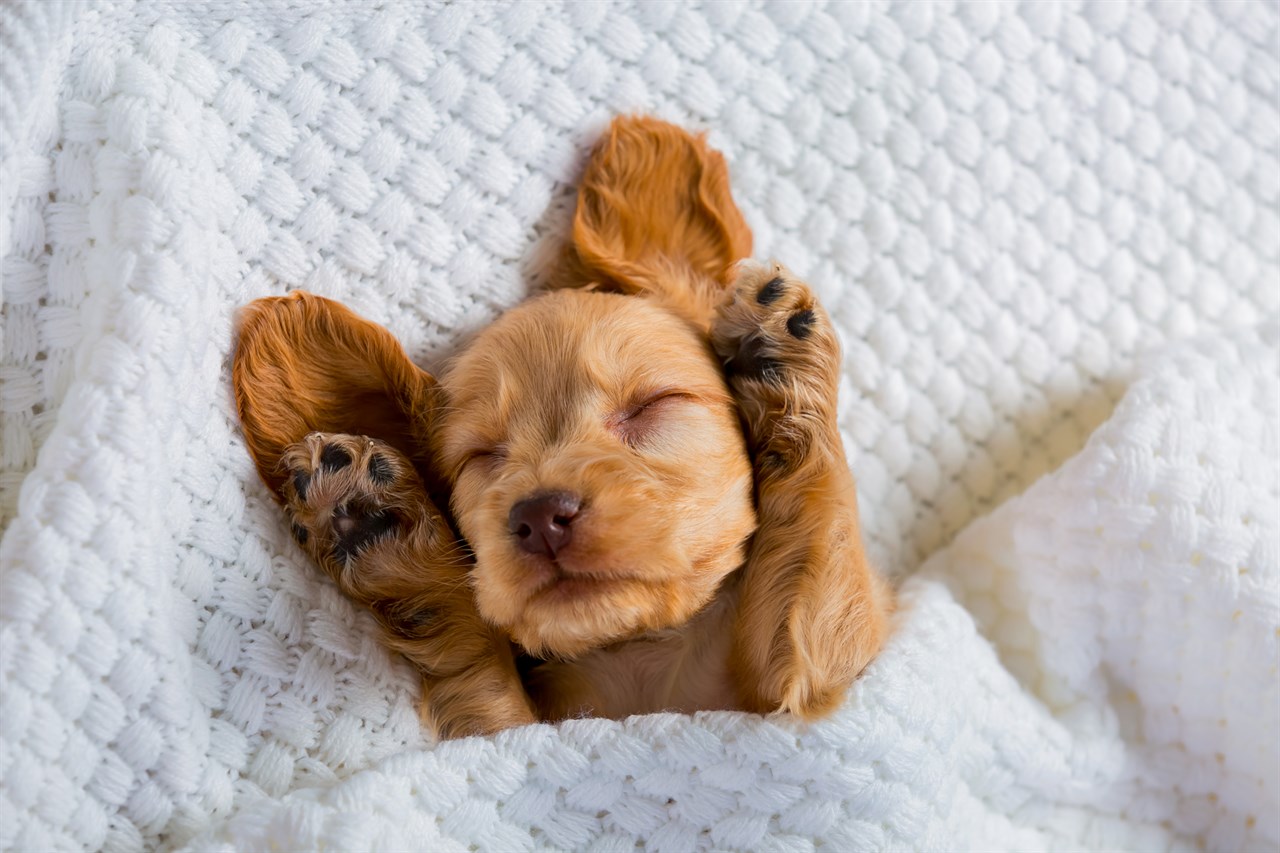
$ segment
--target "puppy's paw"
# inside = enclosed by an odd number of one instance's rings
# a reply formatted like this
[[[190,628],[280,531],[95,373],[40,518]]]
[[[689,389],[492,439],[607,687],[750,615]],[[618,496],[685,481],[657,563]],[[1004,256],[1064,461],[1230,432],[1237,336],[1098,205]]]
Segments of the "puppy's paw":
[[[281,461],[285,504],[295,538],[349,598],[370,609],[382,627],[387,644],[417,667],[424,677],[424,719],[444,738],[486,733],[537,721],[516,670],[509,640],[479,617],[468,580],[471,560],[430,498],[411,460],[386,443],[363,436],[314,433],[287,448]]]
[[[287,448],[281,462],[288,473],[284,488],[285,504],[296,540],[328,571],[336,577],[353,568],[363,555],[407,536],[424,518],[425,489],[411,462],[400,452],[380,441],[362,436],[314,433]]]
[[[807,450],[807,436],[814,428],[834,430],[840,351],[838,340],[824,309],[806,284],[798,280],[782,264],[742,265],[730,299],[722,305],[712,329],[712,341],[748,426],[749,437],[758,454],[769,453],[786,457]]]

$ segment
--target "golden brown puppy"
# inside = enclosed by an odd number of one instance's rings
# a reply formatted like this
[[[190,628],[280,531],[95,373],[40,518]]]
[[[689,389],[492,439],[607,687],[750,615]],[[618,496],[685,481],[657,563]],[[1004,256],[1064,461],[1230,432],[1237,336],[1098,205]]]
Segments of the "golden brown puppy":
[[[702,139],[651,118],[617,119],[593,154],[581,185],[570,244],[548,292],[517,307],[475,338],[436,379],[412,365],[389,333],[328,300],[302,293],[254,302],[242,316],[233,379],[248,446],[265,481],[285,505],[298,540],[348,595],[374,612],[392,645],[424,674],[424,718],[443,737],[488,732],[541,719],[699,709],[784,710],[809,719],[832,711],[883,643],[892,596],[863,556],[852,479],[835,426],[838,339],[809,289],[780,266],[738,265],[750,253],[751,237],[731,197],[724,162]]]

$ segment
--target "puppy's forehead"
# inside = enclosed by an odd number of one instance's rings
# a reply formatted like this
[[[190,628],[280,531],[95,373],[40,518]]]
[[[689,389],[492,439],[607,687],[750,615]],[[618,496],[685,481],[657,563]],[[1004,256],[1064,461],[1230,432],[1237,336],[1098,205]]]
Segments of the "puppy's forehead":
[[[725,389],[706,342],[689,324],[664,309],[638,297],[576,291],[557,291],[533,299],[510,311],[482,333],[455,359],[441,380],[454,407],[504,410],[518,402],[535,402],[541,409],[581,404],[583,395],[596,391],[612,397],[657,390],[671,386],[719,398]]]

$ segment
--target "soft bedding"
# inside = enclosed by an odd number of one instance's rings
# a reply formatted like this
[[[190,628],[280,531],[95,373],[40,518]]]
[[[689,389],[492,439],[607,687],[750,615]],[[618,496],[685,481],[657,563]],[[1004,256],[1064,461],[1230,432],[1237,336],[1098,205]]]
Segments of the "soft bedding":
[[[0,8],[0,525],[0,847],[7,849],[778,849],[1273,849],[1280,845],[1280,402],[1280,13],[1269,3],[358,4],[17,3]],[[235,424],[226,369],[236,306],[298,287],[339,299],[390,328],[425,367],[535,287],[566,225],[576,168],[610,115],[643,110],[708,132],[725,155],[761,256],[778,256],[816,285],[845,341],[841,415],[871,551],[902,583],[894,637],[833,719],[813,726],[728,712],[577,721],[438,745],[426,742],[415,716],[415,674],[377,645],[375,628],[305,562],[252,468]]]

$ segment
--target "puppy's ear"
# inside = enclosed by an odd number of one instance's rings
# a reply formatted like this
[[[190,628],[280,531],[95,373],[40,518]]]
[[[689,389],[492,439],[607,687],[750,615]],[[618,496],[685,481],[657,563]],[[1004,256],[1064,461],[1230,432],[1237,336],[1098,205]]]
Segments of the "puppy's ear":
[[[591,156],[580,186],[570,245],[561,278],[552,286],[586,286],[656,297],[705,329],[737,262],[751,254],[752,235],[731,196],[728,172],[723,156],[709,148],[701,135],[696,136],[672,124],[645,117],[622,117],[615,119]]]
[[[287,446],[316,431],[365,435],[384,440],[423,465],[438,391],[433,378],[410,362],[399,343],[386,329],[363,319],[336,302],[300,291],[284,297],[259,299],[241,310],[233,367],[233,386],[243,432],[259,474],[279,499],[284,477],[278,466]]]

